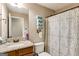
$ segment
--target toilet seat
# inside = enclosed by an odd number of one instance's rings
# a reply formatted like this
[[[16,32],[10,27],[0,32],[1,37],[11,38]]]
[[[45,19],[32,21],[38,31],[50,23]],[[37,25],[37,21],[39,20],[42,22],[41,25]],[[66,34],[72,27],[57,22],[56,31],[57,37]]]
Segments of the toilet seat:
[[[52,56],[46,52],[41,52],[43,53],[37,54],[40,56]]]

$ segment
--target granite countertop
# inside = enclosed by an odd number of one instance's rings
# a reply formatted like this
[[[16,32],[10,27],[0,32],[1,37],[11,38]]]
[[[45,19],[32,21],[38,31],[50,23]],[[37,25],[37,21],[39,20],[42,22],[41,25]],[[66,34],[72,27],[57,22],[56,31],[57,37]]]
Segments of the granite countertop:
[[[12,43],[11,41],[11,43],[7,43],[0,45],[0,53],[4,53],[15,50],[23,48],[26,48],[34,45],[33,44],[31,41],[27,40],[23,41],[21,41],[16,43]]]

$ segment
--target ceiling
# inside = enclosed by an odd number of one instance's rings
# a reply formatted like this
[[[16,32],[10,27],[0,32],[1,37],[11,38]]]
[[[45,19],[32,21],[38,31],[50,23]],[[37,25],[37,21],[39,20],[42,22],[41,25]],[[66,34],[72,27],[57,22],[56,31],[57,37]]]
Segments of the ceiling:
[[[45,7],[52,10],[56,12],[60,12],[69,8],[76,7],[74,6],[79,6],[79,3],[35,3],[41,6]],[[7,6],[10,11],[17,12],[25,14],[28,14],[29,11],[27,9],[23,8],[18,8],[14,6],[12,6],[9,4],[7,4]]]
[[[20,13],[24,14],[28,14],[29,11],[27,9],[23,8],[19,8],[15,6],[13,6],[9,4],[7,4],[8,9],[11,11]]]
[[[71,7],[79,6],[79,4],[77,3],[37,3],[40,5],[47,8],[51,9],[55,11],[59,11],[63,9],[67,9],[68,6],[68,8]]]

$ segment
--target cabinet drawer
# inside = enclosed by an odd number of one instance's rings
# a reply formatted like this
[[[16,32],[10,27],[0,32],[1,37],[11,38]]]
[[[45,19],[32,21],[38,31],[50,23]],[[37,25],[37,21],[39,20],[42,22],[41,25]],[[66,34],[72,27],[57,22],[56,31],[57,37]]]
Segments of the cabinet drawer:
[[[33,56],[33,53],[31,53],[23,55],[24,56]]]
[[[18,52],[16,51],[9,51],[11,52],[7,52],[8,56],[18,56]]]
[[[33,47],[27,47],[29,48],[20,49],[18,50],[19,56],[24,55],[26,55],[30,53],[33,53]]]
[[[8,56],[26,56],[24,55],[29,56],[31,56],[33,52],[33,46],[25,48],[24,48],[12,51],[8,52],[7,51]]]
[[[33,53],[29,54],[25,55],[27,56],[33,56]]]

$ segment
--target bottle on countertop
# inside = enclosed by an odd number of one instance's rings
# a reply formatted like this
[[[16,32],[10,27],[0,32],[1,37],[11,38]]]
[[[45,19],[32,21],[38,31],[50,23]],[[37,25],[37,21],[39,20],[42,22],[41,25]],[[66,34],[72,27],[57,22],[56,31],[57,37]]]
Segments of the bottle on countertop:
[[[29,40],[29,34],[27,28],[26,28],[24,32],[24,38],[25,40]]]

